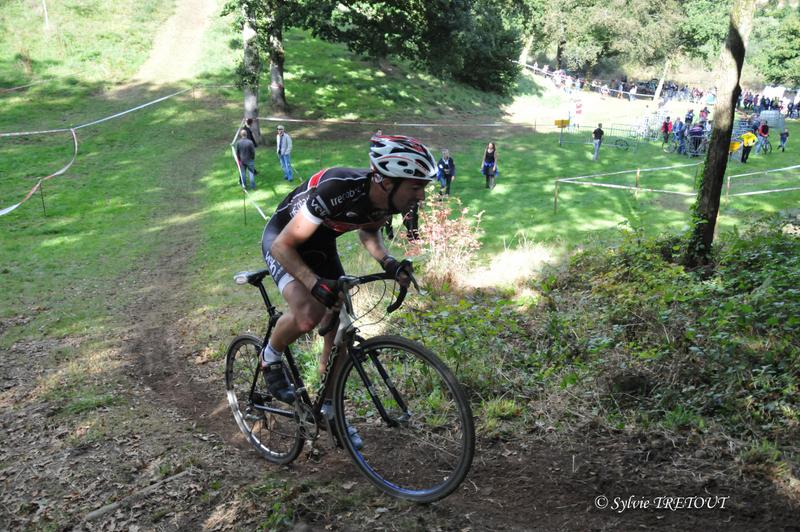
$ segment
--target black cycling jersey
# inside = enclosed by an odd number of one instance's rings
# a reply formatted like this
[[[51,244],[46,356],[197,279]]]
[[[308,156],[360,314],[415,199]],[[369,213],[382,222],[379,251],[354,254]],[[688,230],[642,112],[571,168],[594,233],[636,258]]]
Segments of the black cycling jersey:
[[[304,214],[312,220],[321,223],[320,231],[328,232],[330,237],[335,238],[344,233],[356,229],[377,230],[384,224],[389,215],[388,211],[374,209],[368,197],[371,175],[369,169],[341,168],[331,168],[322,170],[300,185],[283,200],[270,220],[269,224],[282,229],[299,212],[305,208]]]
[[[269,252],[276,237],[297,213],[320,225],[308,241],[299,246],[298,252],[303,260],[316,274],[326,278],[335,279],[344,274],[336,250],[335,239],[346,232],[358,229],[377,231],[391,217],[387,209],[374,209],[369,198],[369,188],[371,184],[371,172],[367,169],[345,168],[329,168],[319,172],[293,190],[280,204],[264,229],[262,240],[262,253],[269,267],[271,275],[282,291],[284,286],[293,279]]]

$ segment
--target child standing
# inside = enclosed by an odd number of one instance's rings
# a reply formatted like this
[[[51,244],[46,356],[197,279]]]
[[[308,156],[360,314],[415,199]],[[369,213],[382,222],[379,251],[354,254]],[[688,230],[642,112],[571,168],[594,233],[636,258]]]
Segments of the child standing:
[[[788,129],[785,128],[783,132],[780,135],[780,146],[779,146],[782,152],[785,152],[785,146],[788,139],[789,135]]]

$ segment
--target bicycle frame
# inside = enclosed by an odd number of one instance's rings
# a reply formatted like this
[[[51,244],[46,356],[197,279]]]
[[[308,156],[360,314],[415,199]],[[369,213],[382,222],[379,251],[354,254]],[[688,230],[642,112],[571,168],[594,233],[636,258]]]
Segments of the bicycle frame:
[[[311,408],[313,415],[318,418],[328,388],[336,377],[332,370],[336,357],[343,351],[348,353],[358,374],[364,383],[376,408],[385,422],[392,427],[399,425],[399,421],[389,416],[379,398],[374,391],[374,387],[361,362],[361,352],[357,345],[361,338],[357,336],[357,330],[354,325],[355,319],[350,290],[356,286],[378,280],[388,279],[387,274],[375,274],[359,277],[344,276],[339,279],[340,289],[344,295],[344,303],[340,309],[338,317],[332,320],[325,328],[330,329],[338,322],[337,330],[333,346],[317,397],[313,402],[305,387],[295,361],[288,349],[284,355],[300,396],[298,402]],[[402,421],[411,417],[405,402],[392,382],[388,374],[373,352],[369,357],[396,402],[403,412]],[[260,363],[255,372],[249,395],[250,399],[255,409],[290,418],[296,418],[300,415],[296,407],[294,411],[258,404],[254,399],[257,382],[261,375]],[[278,320],[282,314],[272,305],[262,280],[257,285],[269,315],[268,328],[261,345],[266,345]],[[404,299],[408,289],[402,288],[397,300],[386,309],[390,312],[398,308]],[[321,329],[320,334],[325,334]]]

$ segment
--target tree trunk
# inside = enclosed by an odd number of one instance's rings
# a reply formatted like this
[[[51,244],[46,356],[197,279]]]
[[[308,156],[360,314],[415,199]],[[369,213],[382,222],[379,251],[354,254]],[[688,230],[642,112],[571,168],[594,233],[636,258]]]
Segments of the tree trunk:
[[[284,68],[285,54],[282,39],[282,29],[276,28],[268,35],[270,54],[270,95],[272,108],[274,112],[284,114],[288,112],[289,108],[286,100],[284,82]]]
[[[261,144],[261,140],[260,129],[258,121],[258,102],[260,67],[260,59],[257,46],[257,34],[253,27],[248,13],[245,13],[245,21],[243,25],[242,35],[244,46],[244,58],[243,62],[244,70],[243,82],[244,104],[244,118],[253,118],[253,123],[251,127],[256,143]]]
[[[714,110],[714,128],[711,138],[696,202],[693,207],[693,229],[690,236],[684,261],[686,267],[693,268],[709,264],[711,259],[711,251],[720,203],[720,199],[728,157],[728,152],[734,119],[735,105],[741,91],[739,84],[748,39],[752,29],[756,0],[734,0],[731,13],[728,36],[720,57],[717,87],[718,97]]]
[[[666,57],[664,64],[664,68],[660,79],[655,92],[653,100],[654,102],[658,102],[662,92],[664,83],[668,72],[669,71],[670,59]]]
[[[527,65],[530,57],[530,53],[533,45],[534,37],[533,31],[529,35],[524,38],[524,42],[519,58],[519,64]]]
[[[556,56],[556,69],[561,70],[562,68],[564,48],[566,44],[566,40],[559,40],[557,47]]]

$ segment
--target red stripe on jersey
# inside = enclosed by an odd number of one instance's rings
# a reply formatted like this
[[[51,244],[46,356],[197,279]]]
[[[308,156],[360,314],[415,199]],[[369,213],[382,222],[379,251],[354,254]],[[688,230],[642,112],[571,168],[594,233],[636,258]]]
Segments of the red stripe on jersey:
[[[308,184],[308,188],[316,188],[321,178],[328,169],[329,168],[326,168],[313,175]]]

